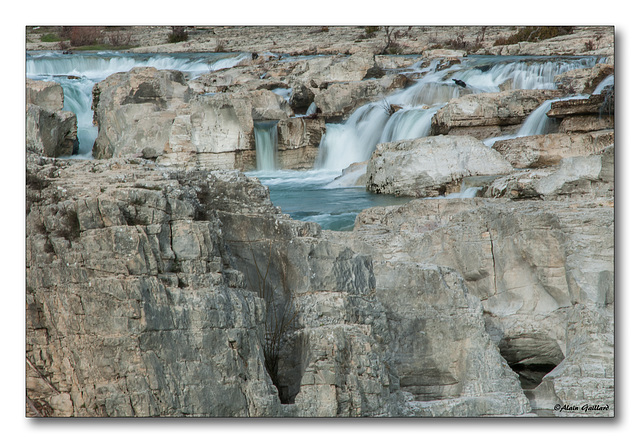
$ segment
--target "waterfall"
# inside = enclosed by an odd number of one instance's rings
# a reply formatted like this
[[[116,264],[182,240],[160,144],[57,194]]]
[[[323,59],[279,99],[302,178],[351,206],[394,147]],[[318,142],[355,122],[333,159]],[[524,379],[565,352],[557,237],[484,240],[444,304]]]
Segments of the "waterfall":
[[[343,123],[328,124],[320,145],[315,167],[339,171],[353,163],[368,160],[378,143],[417,138],[429,135],[432,117],[444,104],[466,92],[476,93],[500,91],[500,87],[507,82],[512,89],[555,89],[554,76],[570,70],[593,66],[601,60],[597,57],[572,57],[551,60],[543,57],[511,57],[475,56],[466,58],[459,64],[437,71],[438,64],[432,62],[423,77],[410,87],[392,94],[383,101],[367,104],[359,108]],[[538,109],[525,124],[518,136],[546,133],[553,121],[545,116],[548,109]],[[453,83],[453,78],[461,79],[467,84],[467,88],[461,88]],[[401,109],[393,113],[388,112],[390,104],[397,106]],[[551,102],[543,104],[550,107]]]
[[[554,119],[547,117],[547,114],[551,108],[552,103],[562,101],[577,99],[583,99],[588,98],[588,95],[577,95],[573,96],[546,100],[527,117],[516,134],[496,137],[486,139],[483,141],[487,146],[492,147],[495,142],[501,140],[505,140],[534,135],[541,135],[550,133],[554,126]]]
[[[256,150],[256,156],[257,170],[262,171],[272,171],[277,169],[277,125],[278,121],[264,121],[262,122],[254,122],[254,131]]]
[[[594,95],[599,94],[601,94],[605,87],[609,86],[614,84],[614,75],[612,74],[608,76],[601,82],[600,82],[593,92]]]
[[[590,56],[586,57],[572,57],[550,60],[546,57],[528,57],[524,56],[504,57],[479,56],[470,58],[466,65],[455,65],[449,69],[455,73],[455,77],[464,81],[471,87],[484,92],[499,92],[501,85],[507,85],[512,89],[556,89],[554,80],[555,76],[571,70],[591,67],[602,60],[602,58]]]
[[[98,133],[98,129],[93,125],[92,96],[92,90],[95,83],[87,78],[69,79],[59,79],[59,82],[63,88],[64,98],[64,103],[63,110],[70,111],[76,115],[78,129],[77,133],[79,144],[78,152],[73,154],[80,156],[78,158],[91,158],[93,145]]]
[[[154,67],[160,70],[178,70],[186,74],[188,78],[196,78],[204,73],[232,67],[248,56],[247,54],[226,54],[222,53],[200,54],[173,54],[169,55],[135,54],[108,52],[73,54],[63,54],[59,52],[41,52],[27,55],[26,66],[27,77],[34,80],[55,81],[63,86],[64,96],[64,109],[75,113],[78,120],[78,131],[79,149],[77,158],[92,158],[93,145],[97,135],[97,128],[93,125],[92,94],[93,86],[98,82],[117,72],[126,72],[135,67]]]

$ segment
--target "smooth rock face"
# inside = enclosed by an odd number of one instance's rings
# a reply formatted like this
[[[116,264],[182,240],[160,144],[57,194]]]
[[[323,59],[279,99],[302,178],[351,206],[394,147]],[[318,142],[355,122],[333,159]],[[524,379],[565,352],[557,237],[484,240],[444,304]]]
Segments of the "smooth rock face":
[[[591,399],[610,404],[610,409],[602,414],[609,416],[613,413],[611,401],[613,388],[613,339],[611,334],[613,305],[613,210],[611,197],[557,202],[527,201],[508,203],[484,199],[462,200],[419,200],[396,208],[370,208],[359,215],[353,237],[353,250],[370,253],[379,260],[419,263],[437,263],[458,270],[472,294],[482,300],[486,330],[512,368],[519,373],[522,385],[532,400],[532,407],[549,409],[556,403],[574,404]],[[591,334],[599,335],[597,342],[587,345]],[[584,379],[577,375],[582,367],[589,375]],[[376,281],[380,287],[381,275],[376,271]]]
[[[390,344],[401,390],[410,392],[421,409],[420,415],[458,416],[462,415],[505,414],[523,414],[529,411],[529,404],[523,394],[515,374],[510,370],[485,331],[480,301],[469,293],[460,275],[453,270],[436,266],[400,261],[376,262],[375,270],[377,285],[376,294],[387,311],[390,333],[393,338]],[[450,407],[451,401],[462,403],[454,407]],[[373,256],[379,257],[383,250]],[[494,401],[498,398],[502,399],[500,403]]]
[[[512,168],[499,153],[487,147],[477,139],[467,136],[436,136],[407,141],[384,143],[378,145],[367,165],[367,189],[373,192],[389,194],[421,197],[426,196],[436,196],[444,193],[448,185],[454,184],[464,177],[480,175],[495,175],[510,173]]]

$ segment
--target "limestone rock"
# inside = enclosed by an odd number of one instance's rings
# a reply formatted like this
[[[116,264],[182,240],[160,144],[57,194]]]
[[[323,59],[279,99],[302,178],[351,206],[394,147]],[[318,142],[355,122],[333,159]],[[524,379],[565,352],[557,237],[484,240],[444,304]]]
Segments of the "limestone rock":
[[[288,341],[285,357],[281,362],[281,370],[288,380],[287,392],[291,401],[295,400],[296,415],[304,417],[314,416],[329,417],[385,416],[394,413],[389,400],[391,390],[397,389],[393,384],[385,349],[390,337],[385,312],[381,304],[373,297],[352,296],[344,293],[324,292],[300,296],[296,301],[298,316],[297,328]]]
[[[162,164],[172,165],[186,163],[216,169],[247,169],[255,167],[255,154],[254,121],[287,119],[292,116],[291,108],[282,97],[268,90],[236,92],[211,95],[201,95],[195,98],[187,105],[178,110],[179,114],[174,119],[170,135],[163,154],[157,161]]]
[[[486,47],[479,53],[498,55],[540,55],[544,56],[561,55],[576,55],[599,54],[613,56],[614,52],[614,36],[613,27],[603,27],[596,29],[586,27],[582,27],[569,34],[534,42],[528,42],[524,41],[509,45],[501,45]]]
[[[597,192],[597,186],[604,182],[611,183],[606,188],[612,191],[614,155],[614,147],[610,146],[603,151],[602,155],[594,155],[583,157],[575,157],[563,158],[560,164],[558,171],[550,175],[539,180],[536,186],[536,190],[539,194],[547,196],[562,194]]]
[[[557,101],[551,104],[551,109],[547,112],[547,116],[553,118],[564,118],[579,115],[600,115],[605,114],[604,108],[607,96],[603,94],[594,94],[585,99],[583,98]]]
[[[407,82],[407,78],[403,75],[397,75],[393,76],[386,76],[378,80],[371,79],[362,81],[330,84],[326,89],[319,91],[316,95],[315,100],[316,104],[324,116],[346,116],[362,105],[380,98],[394,90],[406,86]]]
[[[373,192],[386,194],[414,196],[436,196],[444,193],[448,185],[468,176],[505,174],[513,170],[498,152],[492,150],[475,138],[467,136],[436,136],[407,141],[403,141],[379,144],[367,165],[367,189]]]
[[[451,100],[436,113],[432,122],[432,135],[447,134],[454,128],[465,129],[472,127],[499,126],[516,125],[522,123],[528,115],[546,100],[559,96],[558,91],[546,90],[511,90],[495,93],[469,94]]]
[[[72,155],[78,144],[77,135],[77,118],[71,111],[53,111],[30,103],[27,105],[26,122],[26,146],[29,151],[49,157],[55,157],[68,156]]]
[[[278,133],[278,150],[277,154],[278,164],[283,169],[311,169],[315,163],[320,142],[325,131],[325,124],[323,119],[314,118],[298,117],[282,119],[277,123]]]
[[[61,416],[273,416],[281,413],[276,390],[265,371],[262,356],[264,302],[253,293],[243,288],[242,280],[225,264],[229,261],[221,243],[219,219],[204,215],[196,191],[184,186],[165,172],[148,170],[133,162],[112,161],[108,163],[29,164],[31,183],[29,211],[27,218],[27,360],[33,369],[26,389],[35,414]],[[49,177],[47,170],[56,172],[56,179]],[[200,186],[206,186],[206,175]]]
[[[557,87],[564,95],[577,94],[591,94],[595,89],[603,80],[614,72],[614,66],[610,64],[597,64],[596,67],[572,70],[556,76],[555,81]]]
[[[308,108],[314,101],[314,94],[312,90],[305,85],[301,83],[293,84],[291,95],[289,102],[293,110],[301,113],[305,112]]]
[[[349,187],[366,186],[366,174],[368,161],[352,163],[347,168],[343,169],[341,175],[333,180],[327,187]]]
[[[26,83],[26,100],[27,104],[31,104],[39,106],[44,109],[50,111],[61,111],[64,104],[64,93],[61,85],[55,82],[40,81],[27,78]]]
[[[513,139],[496,141],[492,148],[499,152],[516,168],[527,168],[531,167],[538,168],[558,164],[563,158],[596,154],[614,142],[614,130],[603,130],[594,132],[565,134],[562,133],[519,137]]]
[[[129,154],[136,154],[147,148],[156,149],[156,154],[160,155],[169,138],[171,125],[176,116],[176,108],[188,102],[191,96],[191,92],[182,73],[177,71],[159,71],[154,68],[135,68],[128,72],[114,74],[94,86],[93,97],[94,120],[98,128],[98,135],[93,148],[93,156],[98,159],[122,156]]]
[[[611,406],[605,415],[612,415],[612,376],[613,349],[611,337],[613,300],[613,204],[611,197],[591,199],[547,202],[532,200],[508,203],[485,199],[459,200],[417,200],[396,208],[371,208],[358,215],[352,246],[355,250],[372,254],[374,261],[406,261],[418,264],[437,263],[459,271],[471,293],[482,301],[487,331],[505,359],[520,376],[521,382],[535,409],[549,409],[556,403],[604,402]],[[376,282],[381,286],[381,273],[376,271]],[[599,337],[589,346],[591,334]],[[583,378],[580,367],[589,375]]]

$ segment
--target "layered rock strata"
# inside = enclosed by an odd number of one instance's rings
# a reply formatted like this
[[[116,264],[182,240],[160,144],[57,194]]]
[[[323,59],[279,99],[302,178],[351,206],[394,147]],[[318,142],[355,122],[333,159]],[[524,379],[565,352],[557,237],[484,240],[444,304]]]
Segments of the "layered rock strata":
[[[512,203],[483,199],[459,200],[418,200],[400,207],[372,208],[360,213],[353,235],[342,238],[356,250],[374,256],[374,270],[397,262],[423,266],[435,263],[457,270],[464,279],[470,293],[482,301],[486,330],[512,368],[519,373],[522,385],[533,399],[532,407],[552,409],[555,404],[601,403],[609,405],[609,410],[601,412],[606,416],[612,415],[613,381],[613,321],[613,201],[609,196],[594,199],[549,202],[531,201]],[[382,277],[376,272],[378,287]],[[577,375],[582,369],[586,378]]]
[[[266,188],[236,172],[181,171],[159,167],[142,159],[69,163],[28,156],[27,271],[27,390],[29,415],[80,416],[357,416],[525,414],[530,408],[515,377],[483,329],[480,304],[456,272],[439,267],[404,264],[378,272],[368,256],[354,252],[342,240],[323,235],[315,224],[292,221],[272,207]],[[276,306],[291,300],[295,307],[291,330],[287,330],[276,362],[277,374],[269,374],[264,349],[270,342],[266,329],[270,303],[258,286],[264,285],[277,293]],[[399,275],[412,286],[400,300],[392,282]],[[455,318],[466,325],[461,331],[437,334]],[[419,306],[427,311],[414,317],[397,316],[396,310],[411,312]],[[441,352],[429,344],[438,336]],[[440,362],[445,346],[449,357]]]

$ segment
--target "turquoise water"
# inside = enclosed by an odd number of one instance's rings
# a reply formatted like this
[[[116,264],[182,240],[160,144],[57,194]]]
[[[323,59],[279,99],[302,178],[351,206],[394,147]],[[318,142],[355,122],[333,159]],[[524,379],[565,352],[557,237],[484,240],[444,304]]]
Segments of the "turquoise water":
[[[340,171],[317,170],[305,171],[278,170],[276,171],[253,171],[245,174],[260,179],[261,183],[269,188],[272,202],[281,208],[283,213],[287,213],[294,219],[318,223],[324,229],[340,231],[345,231],[353,229],[357,214],[367,208],[376,206],[398,205],[408,202],[411,198],[389,196],[370,193],[363,187],[331,187],[334,178],[339,175]]]

